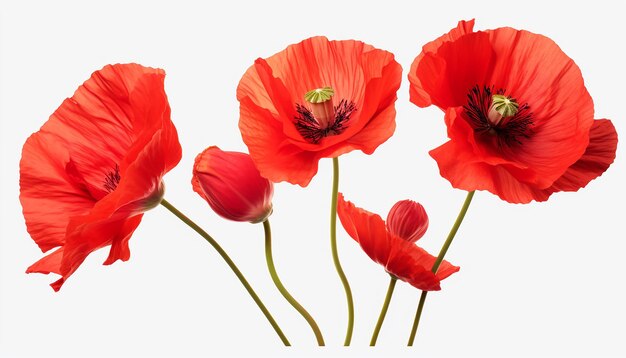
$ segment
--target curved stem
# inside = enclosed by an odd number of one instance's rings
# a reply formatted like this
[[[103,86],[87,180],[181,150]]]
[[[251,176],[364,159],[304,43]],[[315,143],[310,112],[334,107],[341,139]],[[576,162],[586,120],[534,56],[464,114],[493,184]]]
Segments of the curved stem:
[[[463,205],[446,239],[432,268],[432,272],[436,273],[444,258],[462,222],[469,207],[475,192],[471,190],[467,195]],[[413,325],[408,343],[408,346],[412,346],[414,341],[419,322],[428,291],[423,291],[421,295]]]
[[[370,346],[375,346],[377,339],[388,309],[397,280],[396,276],[389,275],[391,276],[388,288],[384,302],[377,322],[372,336],[370,342]]]
[[[228,265],[238,278],[252,298],[261,310],[285,346],[290,346],[290,343],[270,313],[233,261],[217,242],[205,231],[171,204],[167,200],[162,199],[161,204],[182,221],[203,237],[220,255]]]
[[[348,308],[348,324],[344,342],[344,346],[349,346],[351,341],[353,331],[354,319],[354,309],[351,288],[340,263],[337,248],[336,232],[337,214],[337,203],[339,174],[339,167],[338,158],[334,157],[333,160],[333,180],[331,206],[330,221],[330,236],[332,256],[335,268],[339,276],[345,291]]]
[[[283,296],[304,318],[310,326],[314,333],[319,346],[324,346],[325,344],[322,334],[317,324],[313,318],[302,305],[298,303],[294,297],[285,288],[277,274],[273,260],[271,244],[271,229],[269,220],[265,220],[263,224],[265,235],[265,250],[266,260],[271,277],[275,285]]]

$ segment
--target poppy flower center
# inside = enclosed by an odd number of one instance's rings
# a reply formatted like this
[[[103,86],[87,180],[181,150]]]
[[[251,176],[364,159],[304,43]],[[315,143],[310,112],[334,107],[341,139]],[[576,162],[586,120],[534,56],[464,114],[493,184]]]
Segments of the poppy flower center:
[[[115,190],[121,179],[121,177],[119,171],[119,165],[116,164],[115,168],[106,175],[104,183],[104,189],[109,193]]]
[[[494,87],[485,86],[481,88],[476,84],[467,95],[468,101],[464,107],[467,121],[473,128],[476,133],[482,134],[496,139],[498,145],[505,144],[509,146],[517,144],[522,144],[522,140],[530,138],[532,134],[533,115],[528,104],[518,104],[517,100],[509,96],[505,95],[506,90],[500,89],[494,93]]]
[[[323,138],[328,136],[340,134],[347,128],[346,124],[352,115],[357,109],[354,102],[342,99],[337,106],[333,106],[333,102],[334,90],[330,87],[324,87],[312,90],[306,93],[304,97],[305,101],[309,103],[309,107],[300,104],[296,104],[296,109],[295,126],[304,139],[312,143],[316,144]]]

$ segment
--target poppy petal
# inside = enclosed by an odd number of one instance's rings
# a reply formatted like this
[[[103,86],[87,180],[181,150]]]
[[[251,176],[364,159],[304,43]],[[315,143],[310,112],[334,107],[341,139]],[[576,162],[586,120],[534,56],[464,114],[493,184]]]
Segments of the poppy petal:
[[[124,223],[119,236],[113,237],[109,254],[103,265],[109,265],[118,260],[128,261],[130,257],[129,241],[133,233],[140,223],[143,216],[143,213],[130,218]]]
[[[65,282],[76,270],[91,252],[117,241],[121,244],[126,238],[134,230],[133,223],[138,225],[139,221],[132,221],[130,227],[125,226],[126,220],[105,220],[94,222],[88,222],[83,218],[78,220],[74,219],[69,225],[72,231],[72,235],[66,238],[66,242],[62,248],[45,257],[29,267],[26,273],[55,273],[62,276],[59,280],[55,281],[51,286],[57,292]],[[116,248],[123,257],[124,252],[121,248]],[[104,264],[112,263],[112,256]]]
[[[60,246],[60,248],[49,254],[45,256],[30,266],[26,271],[26,273],[38,273],[47,274],[52,273],[61,274],[60,271],[61,262],[63,257],[64,248]]]
[[[516,168],[505,165],[490,165],[470,157],[472,152],[459,142],[449,141],[439,147],[428,152],[438,164],[441,176],[447,179],[454,188],[470,191],[475,190],[486,190],[511,203],[527,203],[533,200],[544,201],[550,196],[542,191],[520,181],[511,174]]]
[[[432,268],[436,260],[436,256],[431,255],[427,251],[412,243],[401,240],[406,242],[395,244],[397,254],[393,255],[388,264],[388,272],[397,272],[399,277],[404,277],[406,281],[415,287],[420,289],[429,291],[441,289],[440,282],[454,273],[458,272],[460,268],[451,264],[444,259],[441,263],[436,274],[432,274]],[[409,274],[403,275],[399,274],[403,269]]]
[[[456,266],[445,260],[443,260],[440,265],[438,269],[436,274],[437,278],[441,281],[460,270],[460,266]]]
[[[448,107],[456,107],[465,105],[467,101],[467,95],[472,88],[477,85],[482,86],[487,84],[491,75],[493,64],[496,59],[490,40],[489,34],[482,32],[478,32],[463,35],[455,41],[443,43],[436,52],[427,52],[417,66],[415,74],[420,80],[421,88],[428,93],[433,104],[445,111]],[[469,52],[473,56],[467,56]]]
[[[423,89],[420,78],[417,75],[417,68],[427,52],[435,53],[443,43],[453,41],[466,34],[473,32],[474,21],[473,19],[469,21],[459,21],[456,28],[453,28],[451,31],[428,43],[422,47],[422,52],[413,60],[408,76],[408,78],[411,84],[410,89],[410,101],[420,107],[426,107],[432,104],[431,98],[428,92]]]
[[[583,188],[592,180],[603,174],[613,162],[615,158],[618,139],[617,133],[611,121],[606,119],[595,120],[590,132],[590,139],[589,144],[585,152],[579,160],[575,163],[549,188],[545,192],[549,194],[559,191],[577,191],[581,188]]]
[[[400,87],[402,75],[402,68],[395,60],[394,55],[384,50],[372,49],[362,55],[360,66],[363,68],[365,85],[363,100],[357,103],[357,111],[351,119],[348,127],[345,133],[351,142],[358,142],[354,137],[359,135],[364,130],[370,132],[387,127],[380,135],[374,137],[372,133],[364,135],[371,141],[368,146],[374,146],[368,154],[390,137],[395,127],[395,109],[394,104],[397,98],[397,91]],[[330,142],[338,136],[324,138]]]
[[[383,109],[357,133],[345,142],[348,143],[355,148],[361,150],[366,154],[372,154],[379,145],[383,143],[391,137],[395,131],[396,127],[395,119],[396,115],[395,107],[392,103]],[[333,153],[327,156],[332,157],[337,156],[337,153]],[[393,102],[396,99],[395,94],[394,95]]]
[[[427,291],[440,290],[440,281],[435,274],[432,273],[431,268],[436,258],[426,252],[426,251],[412,243],[406,241],[397,237],[393,237],[392,242],[393,242],[392,249],[385,267],[387,271],[402,280],[419,289]]]
[[[292,119],[296,117],[295,103],[299,103],[299,100],[294,101],[290,93],[281,79],[274,76],[273,70],[266,60],[262,59],[257,59],[252,67],[243,76],[237,89],[237,97],[240,102],[246,99],[251,99],[249,109],[259,112],[256,116],[264,117],[266,110],[270,112],[274,120],[280,123],[280,118],[288,118]],[[287,138],[291,139],[293,145],[306,147],[311,145],[305,141],[297,130],[292,121],[282,121],[282,131]]]
[[[28,232],[43,252],[62,245],[65,241],[66,228],[70,217],[84,214],[90,210],[93,205],[93,199],[85,186],[72,181],[67,169],[73,165],[66,149],[58,145],[60,139],[55,135],[43,132],[38,132],[29,137],[23,148],[20,164],[20,198]]]
[[[391,251],[391,246],[389,240],[387,240],[387,234],[384,222],[380,216],[357,207],[352,203],[344,199],[343,194],[339,193],[338,198],[337,213],[342,224],[351,238],[357,241],[364,251],[371,259],[380,264],[386,265]]]
[[[58,271],[62,276],[61,280],[56,282],[51,286],[58,291],[63,284],[76,270],[92,252],[111,244],[117,242],[116,247],[104,263],[107,265],[112,263],[116,260],[130,254],[129,252],[124,252],[124,241],[128,240],[129,236],[140,222],[140,218],[135,220],[132,219],[128,220],[122,219],[118,220],[110,219],[95,220],[93,214],[86,217],[76,218],[72,219],[68,227],[69,233],[64,248],[63,260]],[[119,252],[120,256],[116,256]]]
[[[306,152],[293,145],[283,137],[281,123],[275,120],[269,110],[259,108],[248,98],[240,99],[240,115],[239,127],[244,141],[249,150],[250,154],[262,176],[274,182],[287,181],[291,183],[306,186],[317,172],[318,160],[313,152]]]

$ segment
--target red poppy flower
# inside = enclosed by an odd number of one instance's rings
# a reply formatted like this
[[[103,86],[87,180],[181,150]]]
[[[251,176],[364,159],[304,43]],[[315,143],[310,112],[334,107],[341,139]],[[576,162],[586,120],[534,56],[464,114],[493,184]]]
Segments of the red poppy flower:
[[[262,177],[248,154],[239,152],[229,152],[223,151],[215,146],[206,149],[196,157],[193,172],[192,182],[193,190],[203,198],[217,214],[229,220],[256,223],[263,222],[272,212],[273,183]]]
[[[614,160],[617,143],[617,134],[610,120],[594,120],[593,102],[585,87],[581,73],[576,64],[549,38],[522,30],[507,28],[473,32],[473,21],[462,21],[451,32],[424,46],[423,51],[414,61],[409,74],[411,101],[422,108],[433,104],[445,111],[445,120],[450,140],[429,153],[437,161],[441,174],[456,188],[467,190],[487,190],[512,203],[527,203],[533,200],[544,201],[553,193],[559,191],[576,191],[604,172]]]
[[[322,158],[334,157],[357,149],[369,155],[393,134],[395,127],[395,107],[396,93],[401,83],[401,68],[392,54],[355,40],[329,41],[324,37],[314,37],[291,46],[267,59],[258,58],[243,76],[237,89],[237,97],[240,102],[240,116],[239,127],[250,154],[263,176],[275,182],[283,181],[306,186],[317,172],[318,161]]]
[[[345,201],[343,194],[339,193],[337,213],[345,230],[354,240],[358,242],[367,255],[376,262],[384,266],[387,272],[419,289],[426,291],[440,290],[440,281],[460,270],[455,266],[444,260],[435,275],[431,270],[436,258],[414,244],[409,237],[400,237],[390,228],[386,226],[384,220],[378,215],[356,207],[350,202]],[[397,213],[391,215],[399,219]],[[423,226],[423,221],[417,224]]]
[[[65,281],[80,265],[92,251],[111,245],[110,253],[104,264],[108,265],[119,259],[126,261],[130,255],[128,241],[140,222],[144,211],[158,205],[163,194],[162,176],[176,165],[181,157],[181,149],[175,128],[170,119],[170,109],[164,89],[164,71],[133,64],[109,65],[94,73],[75,93],[72,98],[66,99],[39,131],[30,136],[24,145],[20,165],[20,197],[28,232],[43,251],[59,248],[29,267],[27,272],[54,273],[63,276],[51,285],[57,292]]]

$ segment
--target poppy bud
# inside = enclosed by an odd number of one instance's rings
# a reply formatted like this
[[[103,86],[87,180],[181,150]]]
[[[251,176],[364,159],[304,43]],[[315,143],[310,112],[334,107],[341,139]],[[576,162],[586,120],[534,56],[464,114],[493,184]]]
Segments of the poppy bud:
[[[211,146],[198,155],[195,160],[192,182],[194,191],[204,198],[215,212],[224,218],[235,221],[256,223],[263,222],[272,212],[273,183],[262,177],[247,153],[223,151],[215,146]]]
[[[425,233],[428,227],[429,220],[425,210],[422,205],[411,200],[404,200],[396,203],[391,209],[388,214],[386,224],[389,231],[393,234],[409,242],[415,242],[421,238]]]

